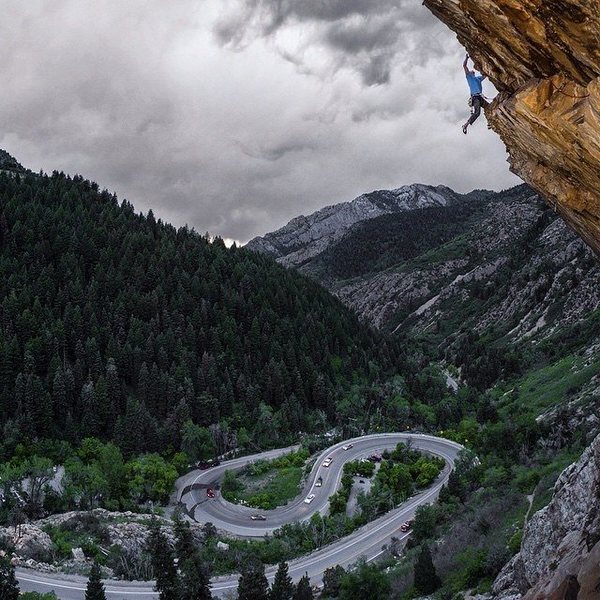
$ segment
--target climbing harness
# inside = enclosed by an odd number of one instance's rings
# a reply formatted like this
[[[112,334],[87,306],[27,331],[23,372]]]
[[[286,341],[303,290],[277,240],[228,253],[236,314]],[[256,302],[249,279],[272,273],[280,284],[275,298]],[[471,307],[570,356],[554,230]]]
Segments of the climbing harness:
[[[473,95],[468,98],[468,106],[472,108],[473,106],[473,97],[477,96],[483,99],[486,105],[493,101],[492,100],[492,99],[487,97],[482,94],[477,94],[477,95]]]

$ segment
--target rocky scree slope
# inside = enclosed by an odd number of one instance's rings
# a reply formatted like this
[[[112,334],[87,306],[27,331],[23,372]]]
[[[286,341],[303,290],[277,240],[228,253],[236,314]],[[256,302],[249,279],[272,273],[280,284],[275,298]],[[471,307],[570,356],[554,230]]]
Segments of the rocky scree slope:
[[[458,197],[456,193],[444,186],[433,187],[424,185],[412,185],[393,190],[381,190],[361,195],[350,202],[346,202],[326,207],[308,216],[299,216],[277,231],[253,239],[245,246],[249,249],[267,254],[275,258],[282,264],[289,267],[300,267],[324,251],[343,236],[354,224],[381,216],[419,208],[448,205]]]
[[[583,454],[579,461],[567,468],[560,476],[555,485],[553,497],[550,503],[532,517],[526,526],[520,551],[505,567],[496,580],[493,587],[493,597],[499,600],[561,600],[565,599],[590,600],[600,598],[600,437],[599,435]]]
[[[543,0],[424,0],[425,6],[457,33],[458,38],[483,72],[488,75],[500,93],[486,112],[490,126],[500,135],[509,150],[511,169],[523,179],[540,191],[561,215],[596,252],[600,254],[600,78],[600,13],[597,2],[586,0],[562,0],[554,2]]]

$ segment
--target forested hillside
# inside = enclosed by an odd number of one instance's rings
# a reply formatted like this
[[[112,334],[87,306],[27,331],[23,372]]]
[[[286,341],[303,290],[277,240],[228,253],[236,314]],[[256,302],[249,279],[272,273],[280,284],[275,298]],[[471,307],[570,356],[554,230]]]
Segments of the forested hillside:
[[[373,380],[385,371],[393,373],[399,352],[363,325],[346,308],[311,280],[277,265],[271,259],[237,248],[227,249],[221,240],[212,241],[187,228],[177,229],[153,217],[136,214],[132,205],[80,177],[71,178],[56,172],[51,176],[23,172],[14,159],[3,154],[0,177],[0,423],[4,431],[4,455],[9,456],[19,442],[37,438],[59,437],[75,443],[89,435],[115,441],[126,454],[180,448],[182,424],[191,418],[197,425],[217,427],[225,449],[241,436],[263,446],[293,439],[298,431],[326,425],[336,403],[351,384]]]

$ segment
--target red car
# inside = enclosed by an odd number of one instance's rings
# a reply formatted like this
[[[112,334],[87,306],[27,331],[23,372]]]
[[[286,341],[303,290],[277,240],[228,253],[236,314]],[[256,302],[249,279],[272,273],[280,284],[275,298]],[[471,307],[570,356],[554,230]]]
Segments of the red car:
[[[215,498],[215,493],[213,489],[208,487],[206,493],[208,498]]]
[[[400,527],[400,531],[402,532],[406,532],[410,530],[411,526],[411,521],[405,521]]]

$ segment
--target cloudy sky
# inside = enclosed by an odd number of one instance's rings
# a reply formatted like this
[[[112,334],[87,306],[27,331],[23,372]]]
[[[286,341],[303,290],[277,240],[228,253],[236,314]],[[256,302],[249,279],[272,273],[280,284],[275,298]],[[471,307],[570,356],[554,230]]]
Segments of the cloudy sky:
[[[66,0],[2,0],[0,80],[0,145],[31,169],[80,173],[132,202],[139,211],[152,210],[167,221],[243,241],[281,226],[291,218],[375,189],[392,188],[415,182],[447,185],[461,191],[479,188],[501,189],[517,182],[507,169],[504,147],[481,119],[466,138],[459,129],[468,114],[466,86],[461,66],[463,51],[452,34],[415,0]]]

